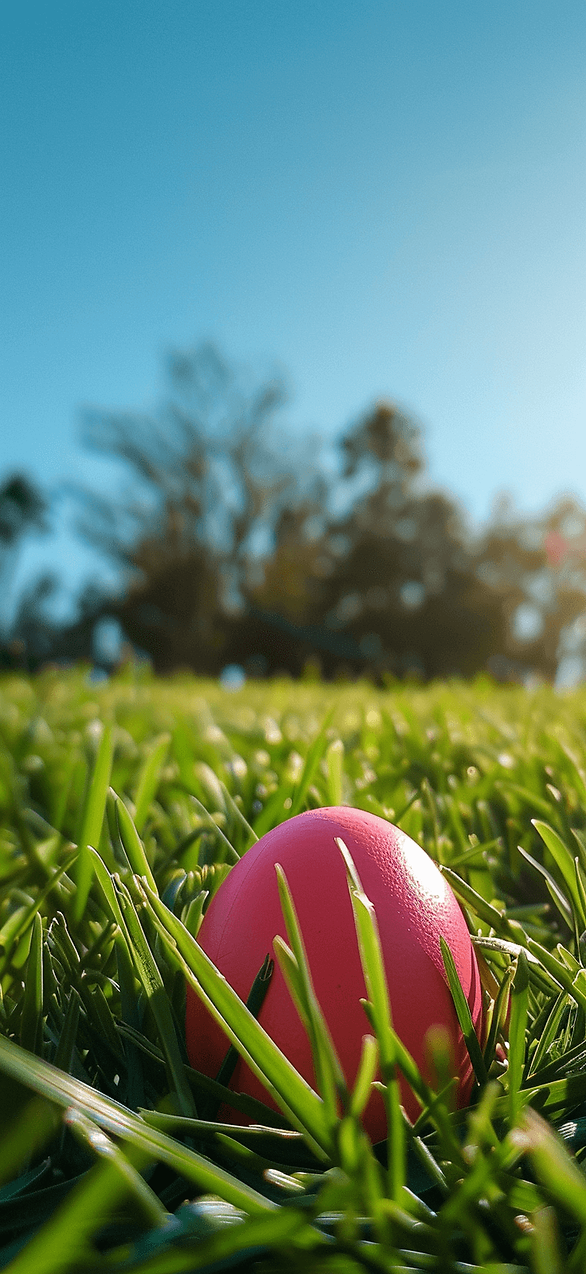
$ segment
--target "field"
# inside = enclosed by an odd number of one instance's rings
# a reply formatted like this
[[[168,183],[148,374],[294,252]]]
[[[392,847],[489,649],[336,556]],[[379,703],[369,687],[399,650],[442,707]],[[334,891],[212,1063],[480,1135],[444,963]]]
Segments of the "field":
[[[0,701],[0,1267],[14,1274],[101,1271],[158,1274],[229,1269],[356,1274],[360,1271],[583,1271],[586,1267],[586,1179],[580,1163],[586,1151],[586,693],[455,683],[420,687],[257,682],[232,692],[185,676],[160,682],[138,667],[94,684],[85,670],[2,679]],[[363,808],[401,826],[441,866],[464,911],[482,968],[487,1023],[478,1041],[448,956],[446,972],[477,1079],[468,1111],[455,1110],[449,1060],[435,1039],[436,1092],[425,1082],[393,1031],[380,974],[376,922],[356,883],[351,890],[370,1004],[360,1073],[350,1094],[337,1083],[336,1061],[320,1022],[295,918],[289,916],[290,980],[313,1041],[320,1094],[308,1088],[202,956],[195,939],[205,907],[233,864],[264,832],[307,808],[343,804]],[[251,1057],[284,1113],[228,1091],[231,1052],[218,1080],[190,1068],[184,1044],[185,979],[202,988],[226,1025],[227,1040]],[[360,1122],[373,1083],[382,1079],[391,1135],[373,1149]],[[398,1069],[406,1076],[422,1108],[413,1122],[399,1104]],[[221,1122],[228,1103],[253,1124]]]

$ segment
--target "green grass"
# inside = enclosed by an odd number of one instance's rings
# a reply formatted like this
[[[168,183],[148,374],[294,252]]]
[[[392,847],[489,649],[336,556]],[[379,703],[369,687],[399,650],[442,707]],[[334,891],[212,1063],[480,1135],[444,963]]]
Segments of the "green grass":
[[[253,683],[234,693],[185,677],[163,682],[129,669],[107,683],[92,684],[84,671],[3,678],[0,697],[0,1268],[19,1274],[106,1270],[142,1274],[237,1268],[271,1271],[522,1271],[581,1274],[586,1264],[586,998],[586,694],[453,683],[425,688]],[[374,914],[350,860],[347,871],[368,995],[361,1066],[352,1091],[348,1093],[315,994],[287,881],[279,881],[288,936],[275,950],[310,1036],[319,1092],[311,1089],[255,1021],[264,983],[256,984],[248,1013],[195,942],[203,912],[233,863],[266,831],[305,808],[342,803],[362,807],[398,824],[435,858],[460,899],[482,961],[488,1009],[487,1039],[476,1040],[447,948],[445,966],[477,1079],[469,1111],[454,1113],[441,1039],[434,1040],[439,1091],[431,1090],[392,1029]],[[242,1051],[281,1110],[228,1091],[231,1053],[219,1078],[202,1076],[187,1064],[183,1026],[186,981],[203,994],[226,1032],[226,1046]],[[373,1149],[360,1121],[374,1082],[384,1089],[390,1137]],[[403,1071],[422,1105],[416,1124],[409,1122],[399,1103],[398,1071]],[[251,1125],[221,1124],[216,1114],[225,1102],[249,1117]]]

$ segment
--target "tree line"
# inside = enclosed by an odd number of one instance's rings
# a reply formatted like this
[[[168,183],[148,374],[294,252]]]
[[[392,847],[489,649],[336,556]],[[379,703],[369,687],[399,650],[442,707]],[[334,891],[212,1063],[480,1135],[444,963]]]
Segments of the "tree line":
[[[314,673],[325,677],[369,675],[381,683],[390,678],[468,676],[484,671],[501,680],[522,680],[532,674],[553,680],[563,654],[582,651],[582,617],[586,612],[586,513],[575,499],[563,498],[541,515],[521,517],[503,500],[482,533],[472,533],[454,497],[429,485],[419,426],[392,402],[377,402],[347,429],[324,464],[317,441],[304,435],[296,441],[282,425],[285,390],[278,380],[247,388],[212,347],[208,346],[169,359],[167,398],[154,414],[92,412],[84,418],[86,444],[123,463],[132,482],[117,499],[80,490],[78,531],[116,567],[121,584],[116,596],[93,583],[80,595],[75,622],[59,625],[48,617],[52,580],[43,576],[23,596],[0,650],[3,666],[38,667],[50,661],[107,660],[96,651],[96,627],[106,619],[118,620],[129,648],[146,655],[160,674],[184,668],[213,677],[229,664],[239,664],[249,676]],[[46,502],[27,479],[18,475],[0,485],[0,573],[6,570],[27,529],[46,520]]]

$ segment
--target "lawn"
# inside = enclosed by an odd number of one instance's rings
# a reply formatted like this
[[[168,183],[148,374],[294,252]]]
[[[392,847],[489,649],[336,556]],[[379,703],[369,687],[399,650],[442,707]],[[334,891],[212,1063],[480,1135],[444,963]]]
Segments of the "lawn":
[[[0,1267],[16,1274],[107,1271],[152,1274],[229,1269],[356,1274],[360,1271],[584,1271],[586,1261],[586,957],[586,691],[558,694],[550,688],[495,687],[489,680],[428,686],[251,682],[235,692],[185,676],[159,681],[139,666],[97,683],[83,670],[3,677],[0,694]],[[337,1083],[336,1058],[323,1030],[293,911],[289,913],[290,979],[314,1044],[319,1093],[304,1084],[257,1023],[258,985],[247,1013],[194,941],[206,907],[232,866],[263,834],[305,809],[343,805],[361,808],[398,825],[433,857],[459,899],[480,961],[487,1027],[478,1041],[447,956],[446,971],[476,1076],[468,1110],[454,1110],[454,1084],[440,1039],[435,1040],[436,1089],[423,1078],[393,1030],[380,977],[376,921],[356,882],[348,877],[370,1002],[360,1071],[350,1093]],[[186,981],[203,993],[225,1025],[227,1057],[220,1075],[207,1076],[189,1066],[184,1031]],[[236,1048],[245,1050],[275,1099],[267,1105],[228,1089]],[[372,1088],[382,1078],[391,1135],[372,1147],[361,1119]],[[419,1114],[410,1120],[400,1103],[399,1072],[417,1095]]]

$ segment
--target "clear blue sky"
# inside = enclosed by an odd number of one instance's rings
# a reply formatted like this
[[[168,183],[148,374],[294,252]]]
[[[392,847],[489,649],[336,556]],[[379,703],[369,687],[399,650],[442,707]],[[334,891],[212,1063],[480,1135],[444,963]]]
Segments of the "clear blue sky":
[[[447,0],[78,0],[5,0],[0,21],[2,333],[0,476],[21,467],[51,488],[64,478],[107,482],[106,465],[87,457],[79,442],[79,413],[84,404],[137,409],[157,401],[164,351],[212,338],[231,358],[264,371],[278,365],[288,372],[293,393],[289,421],[330,437],[377,397],[390,396],[414,411],[423,424],[431,479],[455,492],[475,520],[486,518],[496,491],[508,489],[523,509],[537,509],[563,489],[586,499],[585,289],[586,129],[586,8],[582,0],[494,0],[491,5]],[[29,547],[22,571],[52,562],[73,586],[90,565],[76,546],[62,513],[56,538]]]

